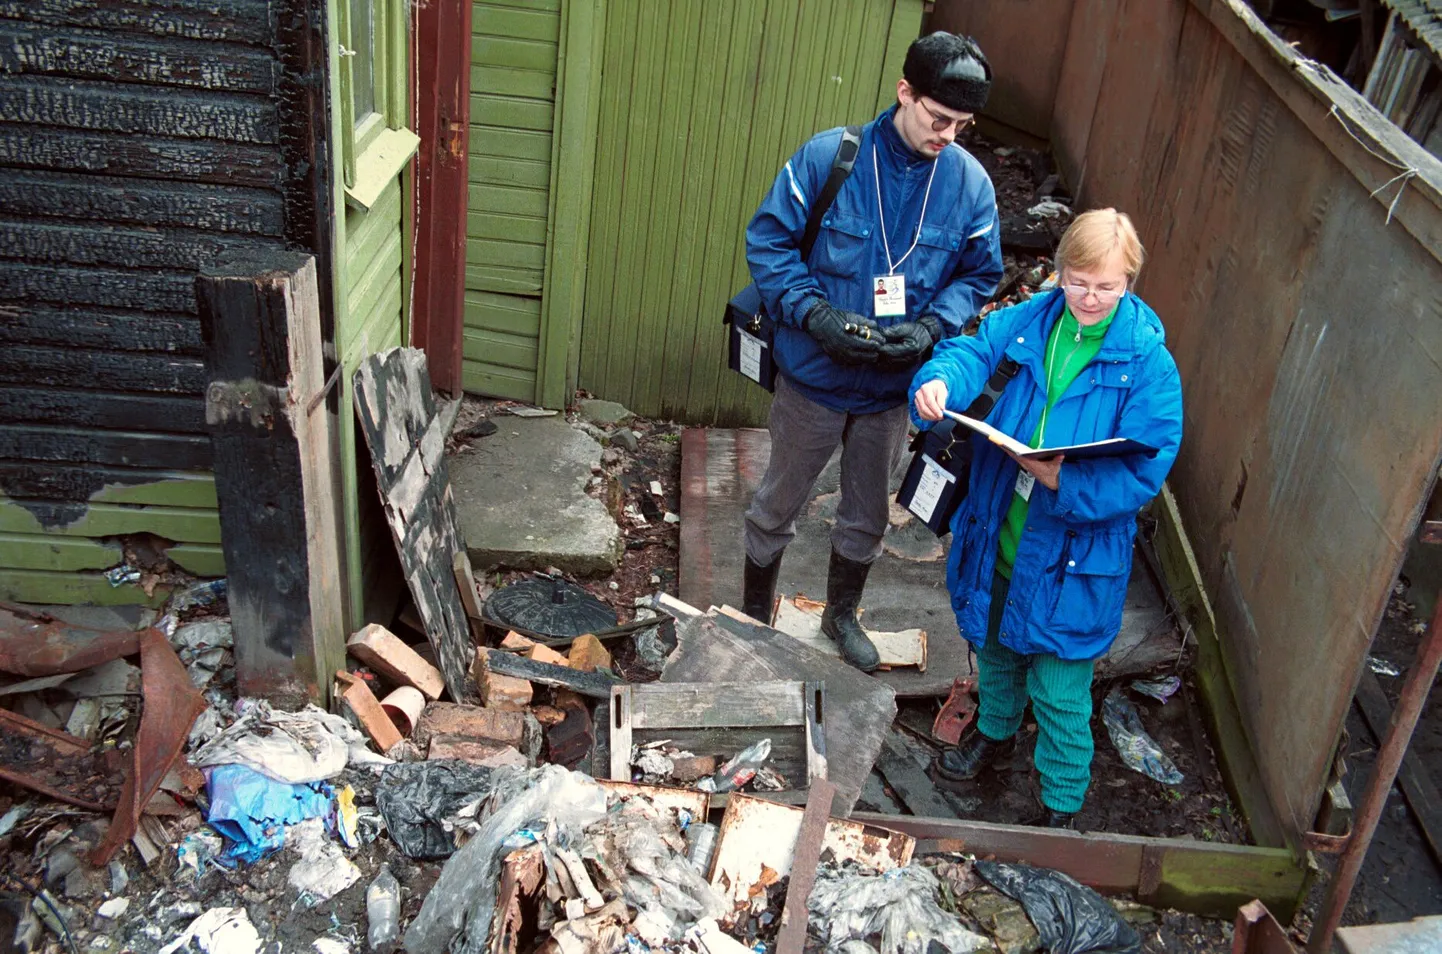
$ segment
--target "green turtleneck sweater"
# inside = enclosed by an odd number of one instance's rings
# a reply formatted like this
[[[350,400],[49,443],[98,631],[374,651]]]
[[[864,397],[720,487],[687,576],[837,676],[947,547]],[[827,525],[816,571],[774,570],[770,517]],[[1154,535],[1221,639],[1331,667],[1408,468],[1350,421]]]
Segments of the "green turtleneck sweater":
[[[1044,446],[1046,428],[1050,410],[1099,351],[1115,313],[1115,308],[1100,323],[1081,327],[1067,306],[1053,328],[1045,350],[1045,370],[1047,378],[1047,392],[1046,407],[1029,444],[1033,448]],[[1000,531],[996,572],[1009,579],[1011,575],[1028,512],[1029,500],[1015,492]]]

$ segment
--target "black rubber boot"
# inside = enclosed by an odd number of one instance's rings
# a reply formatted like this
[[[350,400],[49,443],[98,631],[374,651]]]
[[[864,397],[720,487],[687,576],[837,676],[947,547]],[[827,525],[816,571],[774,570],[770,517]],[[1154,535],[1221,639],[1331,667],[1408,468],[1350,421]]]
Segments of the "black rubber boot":
[[[821,624],[822,632],[838,644],[844,661],[863,672],[871,672],[879,667],[880,659],[876,649],[858,622],[856,613],[871,565],[847,560],[833,549],[830,559],[827,589],[827,601]]]
[[[982,770],[1001,758],[1011,754],[1015,747],[1015,736],[1002,740],[991,740],[974,727],[960,741],[956,747],[944,750],[933,763],[935,774],[942,780],[956,782],[974,779]]]
[[[775,601],[775,592],[781,558],[779,553],[768,566],[762,566],[755,563],[748,557],[745,558],[743,585],[743,613],[769,626],[773,620]]]
[[[1045,827],[1055,829],[1064,829],[1075,830],[1075,823],[1076,817],[1075,813],[1060,812],[1055,810],[1047,809],[1045,815]]]

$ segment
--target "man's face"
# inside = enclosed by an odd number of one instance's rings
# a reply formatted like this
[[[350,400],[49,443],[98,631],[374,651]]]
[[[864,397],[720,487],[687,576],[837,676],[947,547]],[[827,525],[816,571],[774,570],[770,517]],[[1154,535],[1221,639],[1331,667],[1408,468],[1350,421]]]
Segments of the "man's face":
[[[947,108],[928,97],[918,95],[904,79],[898,82],[898,101],[900,105],[896,114],[896,126],[904,141],[916,152],[929,158],[936,158],[973,119],[972,115]]]

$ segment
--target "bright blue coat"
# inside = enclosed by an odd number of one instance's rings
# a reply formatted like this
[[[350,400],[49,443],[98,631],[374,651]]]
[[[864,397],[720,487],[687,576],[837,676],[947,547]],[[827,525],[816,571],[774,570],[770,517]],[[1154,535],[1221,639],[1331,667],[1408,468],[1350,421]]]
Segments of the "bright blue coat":
[[[801,261],[799,248],[811,206],[828,177],[843,133],[841,127],[819,134],[802,146],[781,171],[747,229],[747,260],[767,313],[776,321],[775,358],[780,372],[807,398],[833,410],[867,414],[896,407],[905,401],[911,371],[881,372],[873,368],[836,365],[800,324],[818,298],[887,326],[931,313],[939,318],[946,336],[957,335],[993,294],[1003,273],[994,190],[988,175],[976,159],[953,142],[934,162],[915,153],[903,142],[893,123],[894,105],[864,127],[856,164],[827,213],[808,262]],[[906,277],[906,316],[874,318],[873,278],[887,273],[887,261],[878,224],[876,176],[873,172],[873,144],[893,261],[901,259],[915,238],[928,178],[936,164],[918,245],[897,271]]]
[[[1092,659],[1104,654],[1118,634],[1130,575],[1137,512],[1159,492],[1180,447],[1183,417],[1180,378],[1156,314],[1130,292],[1122,298],[1099,352],[1051,409],[1045,440],[1050,447],[1126,436],[1160,449],[1153,459],[1141,455],[1063,463],[1057,492],[1035,484],[997,637],[1005,645],[1021,654],[1047,653],[1066,659]],[[1045,404],[1044,346],[1064,307],[1064,295],[1058,290],[1037,295],[1026,303],[994,312],[983,320],[978,336],[944,340],[914,377],[911,392],[937,378],[947,385],[949,410],[965,411],[1006,354],[1022,365],[986,421],[1026,443],[1033,436]],[[985,642],[1000,528],[1012,499],[1019,465],[979,434],[975,438],[969,493],[953,519],[947,581],[961,634],[979,647]]]

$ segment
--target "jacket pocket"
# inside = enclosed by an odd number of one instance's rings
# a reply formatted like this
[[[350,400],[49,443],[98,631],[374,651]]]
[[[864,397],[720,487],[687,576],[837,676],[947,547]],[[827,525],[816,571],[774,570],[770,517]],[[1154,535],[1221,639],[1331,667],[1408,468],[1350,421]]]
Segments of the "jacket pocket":
[[[861,274],[866,257],[866,249],[873,231],[873,225],[862,217],[845,212],[831,211],[822,218],[822,225],[809,264],[815,271],[832,276],[851,279]]]
[[[1129,580],[1132,558],[1132,536],[1124,533],[1077,534],[1068,538],[1057,567],[1057,591],[1046,627],[1058,637],[1074,639],[1112,638],[1119,632]]]
[[[964,236],[961,231],[941,226],[924,226],[921,231],[914,254],[918,260],[908,265],[909,284],[913,286],[917,294],[917,305],[922,308],[949,282],[964,245]]]

